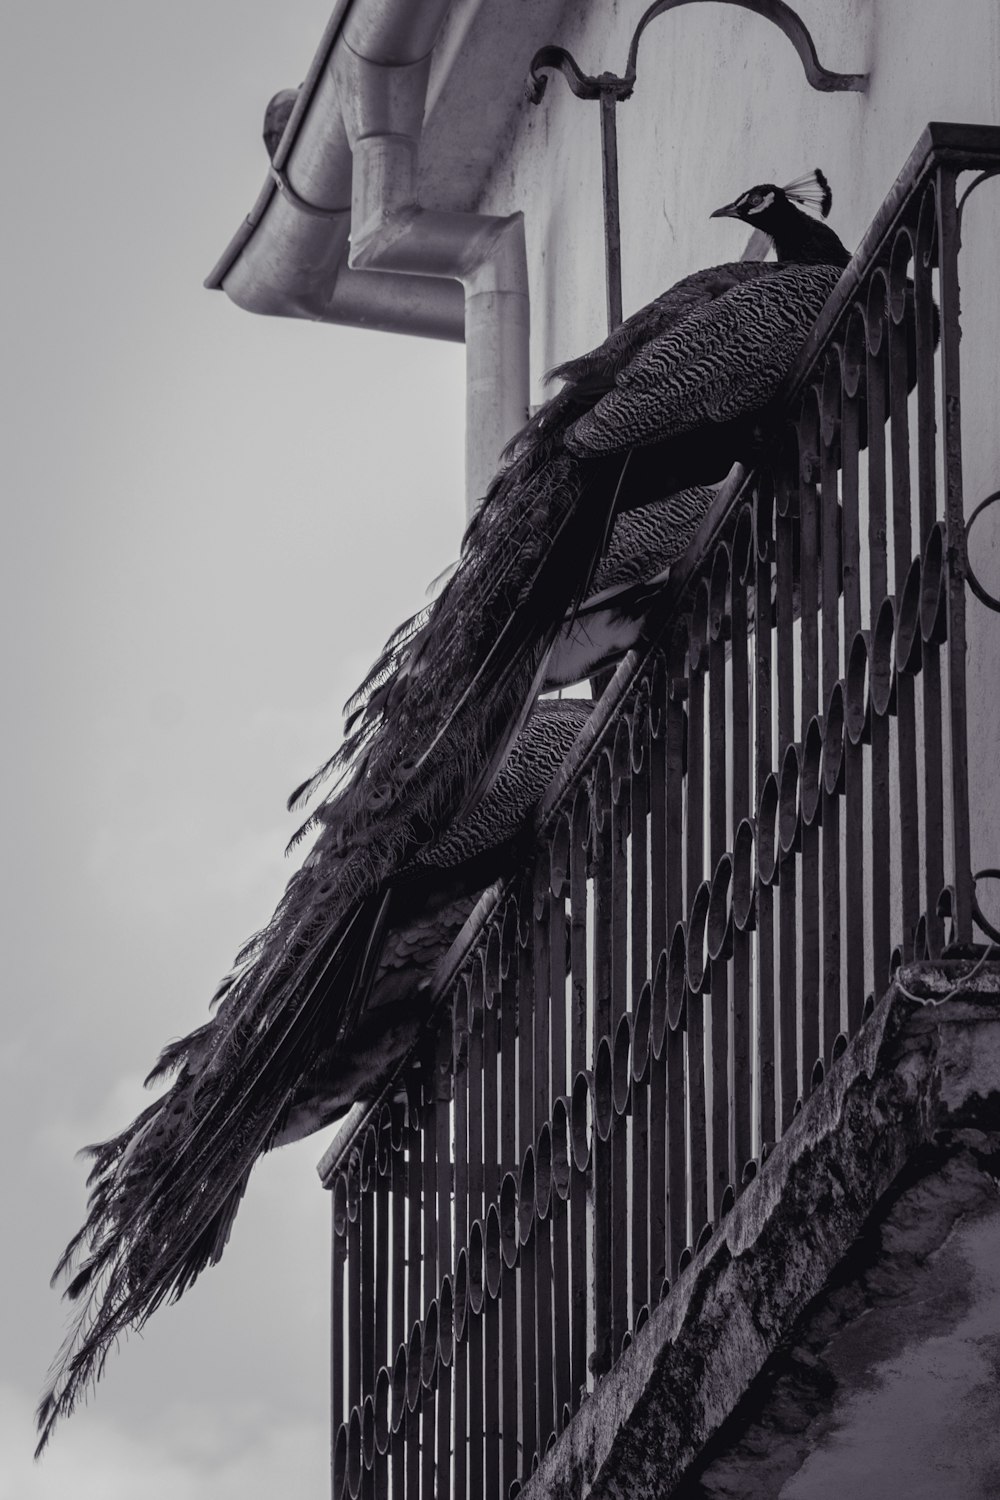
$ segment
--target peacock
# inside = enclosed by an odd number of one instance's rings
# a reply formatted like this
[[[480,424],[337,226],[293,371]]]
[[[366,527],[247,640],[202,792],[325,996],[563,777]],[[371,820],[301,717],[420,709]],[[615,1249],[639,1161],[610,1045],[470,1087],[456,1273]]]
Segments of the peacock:
[[[299,790],[298,802],[331,777],[331,787],[308,820],[317,839],[265,928],[248,944],[219,993],[216,1018],[161,1062],[181,1071],[165,1099],[97,1153],[89,1218],[60,1261],[79,1311],[39,1409],[40,1447],[100,1371],[115,1340],[185,1289],[221,1256],[254,1161],[286,1133],[320,1058],[345,1046],[372,1005],[383,953],[431,853],[492,804],[547,673],[553,646],[588,597],[617,512],[723,478],[734,461],[754,456],[766,430],[769,404],[848,260],[844,246],[796,204],[830,205],[825,180],[817,173],[810,183],[753,189],[725,209],[775,236],[778,262],[726,264],[688,276],[616,330],[598,349],[559,368],[564,387],[518,433],[466,537],[459,565],[397,661],[379,701],[366,703],[339,752]]]

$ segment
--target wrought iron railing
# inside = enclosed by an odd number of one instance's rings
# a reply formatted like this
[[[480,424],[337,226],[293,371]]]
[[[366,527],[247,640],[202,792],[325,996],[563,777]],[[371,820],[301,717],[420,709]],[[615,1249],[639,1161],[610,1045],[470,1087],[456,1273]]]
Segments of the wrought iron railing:
[[[959,174],[1000,172],[1000,129],[929,126],[827,307],[782,397],[785,428],[770,465],[722,493],[683,566],[673,573],[653,649],[624,663],[540,813],[538,856],[518,886],[483,904],[471,939],[453,953],[436,1025],[387,1093],[328,1155],[325,1178],[333,1193],[333,1494],[500,1498],[517,1489],[712,1232],[903,961],[973,939],[965,696],[965,551],[959,385]]]

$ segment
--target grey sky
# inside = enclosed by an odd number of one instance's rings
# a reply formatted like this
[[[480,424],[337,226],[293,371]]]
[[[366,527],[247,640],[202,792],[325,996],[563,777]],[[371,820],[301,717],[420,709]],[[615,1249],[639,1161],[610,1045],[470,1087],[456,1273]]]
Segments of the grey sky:
[[[283,1151],[257,1169],[223,1263],[114,1357],[96,1400],[60,1429],[43,1464],[31,1467],[31,1411],[66,1314],[46,1283],[52,1263],[82,1218],[85,1168],[73,1151],[123,1127],[148,1098],[139,1083],[163,1042],[197,1024],[237,948],[269,915],[291,869],[281,855],[294,826],[283,798],[333,748],[340,705],[392,626],[423,601],[425,584],[454,556],[462,524],[463,351],[453,346],[250,317],[200,284],[254,199],[267,166],[259,130],[269,95],[302,79],[329,12],[326,1],[198,0],[164,7],[140,0],[8,0],[0,16],[0,57],[8,130],[3,312],[4,564],[5,1021],[0,1042],[0,1105],[4,1112],[3,1322],[0,1331],[0,1500],[209,1500],[327,1494],[328,1201],[313,1172],[323,1138]]]

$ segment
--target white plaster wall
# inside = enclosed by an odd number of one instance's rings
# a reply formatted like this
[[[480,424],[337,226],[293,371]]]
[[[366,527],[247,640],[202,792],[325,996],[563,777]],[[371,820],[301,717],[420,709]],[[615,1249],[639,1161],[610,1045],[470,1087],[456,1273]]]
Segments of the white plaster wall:
[[[814,36],[821,63],[834,70],[870,73],[868,93],[822,94],[809,88],[791,44],[767,21],[722,3],[684,6],[653,21],[642,40],[636,94],[618,110],[625,314],[693,269],[740,256],[748,231],[732,220],[709,221],[711,211],[757,181],[786,181],[817,165],[827,173],[835,193],[831,223],[852,248],[870,223],[926,123],[932,119],[1000,124],[1000,5],[996,0],[799,0],[796,7]],[[478,206],[489,212],[525,211],[532,304],[532,401],[544,399],[543,371],[598,341],[606,332],[599,108],[574,98],[560,77],[552,77],[542,106],[523,105]],[[1000,484],[1000,188],[987,183],[969,211],[962,274],[965,325],[962,385],[965,439],[967,509]],[[1000,797],[993,792],[1000,746],[1000,619],[969,597],[970,770],[974,792],[973,866],[1000,865]],[[570,1],[550,40],[568,46],[585,72],[621,71],[642,0]],[[1000,589],[1000,514],[973,538],[980,570]]]

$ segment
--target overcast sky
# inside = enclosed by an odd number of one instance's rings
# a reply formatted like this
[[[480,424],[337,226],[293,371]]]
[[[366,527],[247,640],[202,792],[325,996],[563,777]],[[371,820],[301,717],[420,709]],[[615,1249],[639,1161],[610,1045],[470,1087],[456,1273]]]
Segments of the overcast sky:
[[[339,735],[340,706],[394,623],[423,603],[425,586],[455,554],[462,524],[463,351],[457,346],[253,317],[200,285],[254,200],[267,166],[259,131],[268,97],[303,78],[328,15],[328,0],[174,0],[8,0],[0,9],[0,51],[7,137],[3,295],[4,563],[4,1025],[0,1038],[0,1107],[4,1112],[3,1320],[0,1330],[0,1500],[275,1500],[318,1500],[328,1494],[328,1199],[314,1175],[324,1136],[278,1153],[256,1170],[223,1263],[114,1356],[95,1400],[60,1428],[43,1463],[32,1466],[32,1409],[64,1327],[65,1307],[47,1287],[49,1269],[83,1217],[85,1167],[73,1152],[122,1128],[148,1100],[140,1082],[164,1042],[194,1027],[241,942],[267,919],[291,871],[282,854],[295,822],[284,810],[285,794],[330,753]]]

